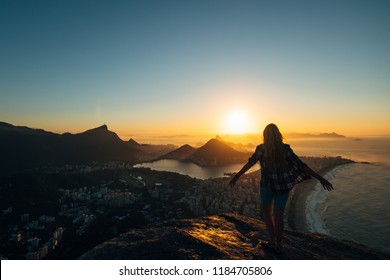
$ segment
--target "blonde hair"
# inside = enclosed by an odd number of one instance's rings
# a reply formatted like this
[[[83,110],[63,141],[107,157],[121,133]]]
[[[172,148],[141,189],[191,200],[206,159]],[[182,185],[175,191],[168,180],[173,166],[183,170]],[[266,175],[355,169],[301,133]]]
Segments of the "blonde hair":
[[[266,126],[263,132],[264,150],[264,154],[266,163],[268,168],[272,171],[280,171],[284,169],[287,165],[286,156],[286,152],[283,141],[283,137],[278,128],[275,124],[271,123]]]

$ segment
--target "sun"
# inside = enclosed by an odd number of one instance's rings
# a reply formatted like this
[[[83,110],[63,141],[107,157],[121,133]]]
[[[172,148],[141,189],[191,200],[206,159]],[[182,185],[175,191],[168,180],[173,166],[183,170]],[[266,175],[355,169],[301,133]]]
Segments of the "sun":
[[[225,132],[231,134],[243,134],[249,132],[250,126],[250,121],[248,116],[245,112],[241,111],[233,111],[228,114],[225,121]]]

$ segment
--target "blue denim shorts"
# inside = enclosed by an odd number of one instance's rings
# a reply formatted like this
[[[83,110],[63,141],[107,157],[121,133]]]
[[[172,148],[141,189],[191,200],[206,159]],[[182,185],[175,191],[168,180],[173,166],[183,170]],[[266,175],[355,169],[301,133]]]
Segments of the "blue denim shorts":
[[[262,204],[265,205],[270,205],[273,201],[274,207],[281,208],[285,208],[289,196],[289,192],[286,192],[281,194],[273,193],[269,186],[263,185],[260,188],[260,199]]]

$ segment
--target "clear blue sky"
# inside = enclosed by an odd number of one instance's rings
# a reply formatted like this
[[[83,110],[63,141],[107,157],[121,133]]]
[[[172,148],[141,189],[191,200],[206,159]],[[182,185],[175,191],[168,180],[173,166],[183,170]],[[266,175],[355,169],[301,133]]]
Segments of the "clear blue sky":
[[[54,131],[79,131],[105,123],[113,130],[125,135],[148,133],[191,133],[218,132],[225,117],[230,111],[239,110],[247,112],[252,124],[252,130],[260,131],[267,122],[277,122],[284,130],[306,132],[335,131],[350,134],[390,134],[390,1],[173,1],[81,1],[64,0],[34,1],[0,0],[0,120],[19,125],[26,125]]]

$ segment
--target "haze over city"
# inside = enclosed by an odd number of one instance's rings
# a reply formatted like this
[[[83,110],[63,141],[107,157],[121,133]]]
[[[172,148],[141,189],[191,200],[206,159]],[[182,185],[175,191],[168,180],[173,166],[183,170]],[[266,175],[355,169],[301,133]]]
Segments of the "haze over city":
[[[390,129],[390,78],[389,2],[383,1],[124,1],[2,1],[0,7],[0,120],[9,123],[44,129],[55,132],[80,132],[105,123],[122,138],[183,134],[200,135],[260,133],[267,123],[276,122],[282,131],[308,133],[335,132],[348,135],[390,135]]]

